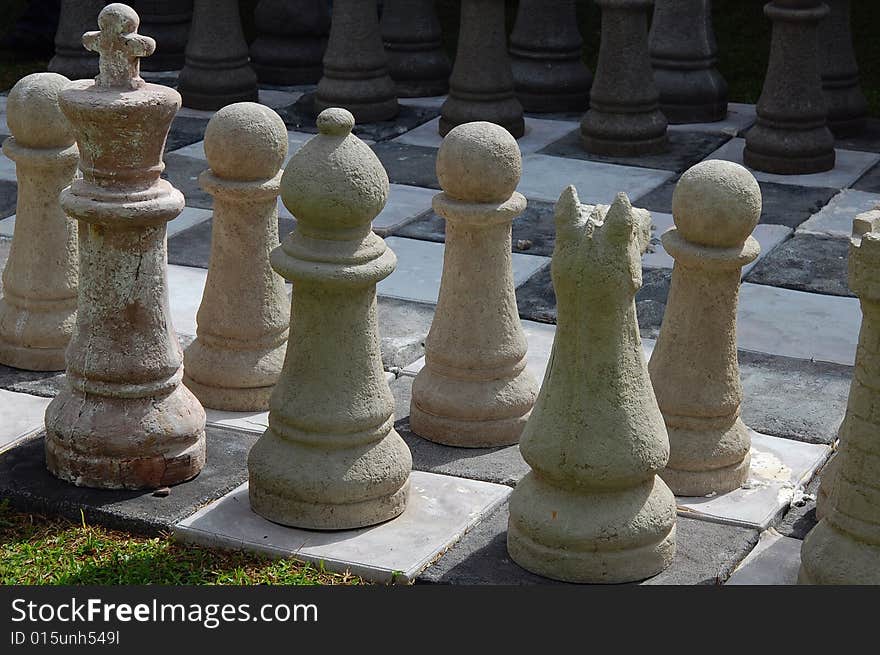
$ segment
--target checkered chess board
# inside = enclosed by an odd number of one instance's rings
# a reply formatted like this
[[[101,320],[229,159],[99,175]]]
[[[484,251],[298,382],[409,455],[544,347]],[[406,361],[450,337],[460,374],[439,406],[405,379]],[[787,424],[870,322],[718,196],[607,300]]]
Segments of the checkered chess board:
[[[816,474],[830,454],[845,409],[861,318],[858,301],[847,287],[848,238],[853,217],[880,204],[880,121],[873,120],[863,137],[838,142],[836,169],[823,174],[783,176],[754,172],[763,193],[763,214],[754,235],[762,246],[759,259],[744,270],[738,317],[739,356],[744,389],[743,418],[753,430],[752,477],[744,488],[715,497],[679,499],[679,553],[673,566],[650,583],[788,582],[796,570],[800,541],[812,525]],[[181,538],[324,560],[376,579],[386,579],[388,570],[404,571],[406,579],[447,583],[546,583],[509,561],[504,546],[507,492],[528,469],[516,448],[461,450],[426,442],[409,432],[409,397],[412,380],[423,363],[423,346],[438,295],[444,251],[444,224],[430,207],[439,186],[433,164],[441,141],[437,130],[441,98],[401,99],[401,115],[393,122],[357,126],[354,132],[371,145],[386,169],[392,185],[387,205],[373,226],[398,256],[397,270],[378,285],[383,360],[396,402],[396,427],[413,451],[414,483],[422,497],[438,497],[451,485],[474,501],[462,518],[462,508],[448,507],[446,530],[435,533],[416,520],[408,538],[389,533],[387,539],[411,539],[409,559],[373,564],[335,551],[325,538],[303,547],[303,533],[269,524],[246,510],[244,455],[267,424],[267,415],[209,411],[209,469],[213,452],[223,471],[201,473],[203,489],[168,514],[132,494],[118,498],[119,514],[104,513],[93,491],[71,499],[62,485],[53,491],[63,509],[86,505],[97,519],[137,528],[173,528]],[[576,185],[582,203],[610,203],[619,191],[627,193],[635,206],[650,209],[655,227],[651,250],[643,258],[644,284],[636,299],[645,350],[649,356],[663,317],[672,264],[658,237],[672,225],[671,202],[674,185],[682,172],[703,159],[723,159],[742,163],[743,136],[755,119],[754,105],[731,104],[728,118],[720,123],[671,126],[669,153],[638,158],[594,156],[581,150],[577,115],[528,116],[522,139],[523,175],[519,188],[530,204],[513,225],[513,270],[519,309],[529,344],[529,367],[542,380],[554,336],[556,311],[549,266],[554,244],[553,203],[568,184]],[[211,113],[181,109],[167,141],[164,175],[186,195],[186,210],[167,225],[171,318],[183,344],[192,340],[210,256],[212,198],[199,188],[197,176],[207,168],[202,139]],[[26,506],[41,494],[32,480],[43,475],[39,443],[44,409],[63,381],[63,374],[31,373],[0,367],[0,494]],[[259,100],[278,111],[288,126],[290,157],[316,132],[309,108],[313,88],[263,89]],[[15,222],[16,177],[13,162],[0,156],[0,265],[4,264]],[[141,503],[139,512],[153,516],[146,524],[127,523],[126,503]],[[291,232],[296,220],[279,201],[280,234]],[[0,136],[6,136],[5,97],[0,97]]]

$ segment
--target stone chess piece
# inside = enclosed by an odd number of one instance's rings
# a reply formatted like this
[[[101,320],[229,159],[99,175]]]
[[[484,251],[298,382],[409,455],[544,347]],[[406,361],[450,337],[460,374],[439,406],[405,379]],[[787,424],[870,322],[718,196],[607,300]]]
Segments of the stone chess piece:
[[[410,420],[411,430],[421,437],[446,445],[476,447],[516,444],[537,396],[538,385],[526,368],[527,344],[517,310],[511,260],[511,228],[513,219],[526,208],[526,199],[515,190],[521,176],[522,162],[517,142],[504,128],[489,122],[475,122],[455,127],[444,139],[437,156],[437,173],[443,192],[433,198],[434,211],[446,219],[446,237],[442,279],[435,314],[425,344],[425,364],[413,381]]]
[[[132,7],[139,15],[141,22],[139,30],[142,35],[152,37],[157,43],[156,52],[140,64],[143,71],[178,71],[184,66],[186,49],[193,12],[193,0],[132,0]]]
[[[351,132],[355,118],[346,109],[330,108],[317,117],[318,134],[293,156],[281,180],[283,202],[297,219],[297,227],[270,256],[273,268],[294,284],[289,341],[283,370],[270,402],[269,427],[252,448],[248,459],[250,504],[255,512],[274,522],[309,529],[351,529],[383,522],[400,514],[408,503],[411,462],[409,448],[394,429],[394,402],[382,366],[377,320],[376,283],[392,273],[397,257],[371,229],[371,221],[384,207],[389,189],[388,177],[374,152]]]
[[[525,111],[541,113],[558,112],[584,112],[588,106],[592,74],[582,60],[583,43],[578,27],[575,0],[520,0],[515,25],[510,37],[509,51],[516,94]]]
[[[671,124],[703,123],[721,121],[727,116],[727,83],[716,68],[717,58],[717,46],[712,21],[712,0],[656,0],[649,36],[649,44],[655,83],[659,93],[661,110]]]
[[[184,382],[205,407],[230,411],[263,411],[269,409],[269,398],[280,374],[286,349],[290,308],[283,280],[270,266],[269,255],[279,245],[277,203],[280,188],[281,168],[288,150],[287,133],[283,120],[270,108],[254,103],[237,103],[220,109],[208,122],[204,142],[209,169],[200,176],[201,187],[214,197],[211,252],[206,283],[197,317],[197,336],[184,352]]]
[[[228,104],[258,100],[257,77],[250,65],[248,47],[242,30],[237,0],[194,0],[192,23],[185,56],[185,64],[178,77],[178,87],[186,107],[203,110],[216,110]]]
[[[59,193],[72,182],[80,155],[71,128],[58,106],[58,93],[71,81],[57,73],[36,73],[20,79],[9,93],[7,100],[7,119],[12,135],[3,142],[3,153],[15,162],[18,183],[14,236],[3,276],[2,295],[0,299],[0,363],[26,370],[64,370],[65,352],[75,323],[77,300],[77,224],[66,215],[58,200]]]
[[[756,179],[743,167],[730,161],[710,160],[695,165],[682,175],[673,194],[674,227],[661,236],[664,248],[675,260],[665,314],[649,366],[656,396],[666,424],[670,446],[669,462],[661,475],[676,495],[695,496],[726,492],[740,487],[749,477],[751,435],[740,416],[743,393],[737,360],[736,317],[742,268],[757,258],[761,247],[751,233],[759,221],[762,207],[761,191]]]
[[[368,123],[393,119],[400,112],[394,83],[388,72],[387,61],[380,32],[376,0],[334,0],[329,41],[323,62],[324,74],[318,84],[315,99],[315,112],[319,113],[331,107],[343,107],[353,114],[357,123]]]
[[[205,413],[198,401],[182,383],[182,353],[169,317],[167,273],[166,224],[185,207],[182,194],[159,176],[163,168],[162,153],[169,127],[180,106],[180,95],[169,87],[145,83],[139,74],[139,59],[153,53],[156,42],[137,33],[138,16],[129,6],[114,2],[99,12],[98,31],[84,34],[83,44],[100,55],[98,77],[74,82],[60,91],[59,104],[72,127],[79,148],[81,175],[61,195],[61,204],[66,213],[79,221],[79,285],[76,323],[67,353],[67,384],[46,409],[46,462],[53,475],[79,486],[118,489],[151,489],[182,482],[197,475],[205,463]]]
[[[590,97],[590,108],[581,121],[581,133],[585,149],[591,153],[615,156],[635,156],[668,151],[667,121],[660,109],[658,92],[654,82],[649,55],[647,33],[647,14],[655,0],[596,0],[602,12],[601,41],[595,76]],[[621,48],[625,48],[626,56],[621,56]]]
[[[841,445],[838,445],[838,450],[830,458],[821,470],[820,483],[816,498],[816,508],[815,512],[817,520],[823,518],[826,513],[829,503],[830,491],[835,484],[839,470],[841,459],[839,455]],[[858,215],[854,218],[853,222],[850,249],[850,257],[854,256],[854,246],[859,245],[864,235],[873,232],[880,232],[880,203],[876,208]],[[838,439],[842,437],[844,431],[843,427],[847,425],[846,420],[841,424],[838,434]]]
[[[250,47],[251,63],[260,83],[286,86],[314,84],[321,78],[323,69],[322,63],[330,27],[330,7],[326,0],[260,0],[254,14],[257,36]]]
[[[385,0],[380,27],[388,62],[388,70],[395,83],[398,97],[419,97],[444,95],[448,92],[451,65],[442,45],[440,24],[437,18],[433,0]]]
[[[501,0],[462,0],[457,54],[450,79],[449,95],[442,106],[438,132],[444,137],[455,126],[471,122],[486,121],[500,125],[506,129],[517,139],[525,134],[525,125],[522,105],[516,96],[507,45],[505,22],[505,3]]]
[[[764,13],[773,23],[770,57],[763,88],[757,106],[757,122],[747,133],[743,158],[746,165],[760,171],[785,175],[818,173],[835,168],[834,138],[827,125],[828,106],[822,88],[817,40],[817,29],[820,21],[828,15],[828,6],[820,0],[775,0],[765,5]]]
[[[824,0],[831,10],[819,27],[819,35],[822,83],[828,110],[827,119],[829,128],[835,136],[843,137],[857,135],[864,130],[867,122],[868,104],[859,82],[859,72],[852,41],[850,0]]]
[[[558,308],[557,328],[548,368],[534,410],[521,436],[520,451],[531,469],[511,493],[507,546],[511,558],[523,568],[549,578],[578,583],[617,583],[645,579],[665,569],[675,556],[676,506],[673,494],[657,474],[665,465],[670,451],[666,431],[649,378],[637,323],[634,296],[641,284],[641,257],[649,240],[650,216],[647,211],[632,208],[625,194],[619,194],[612,206],[582,207],[573,186],[567,188],[556,205],[556,241],[551,267]]]
[[[828,488],[821,519],[805,538],[801,550],[801,565],[798,582],[802,584],[835,584],[839,585],[880,584],[880,435],[880,381],[876,368],[880,360],[880,232],[880,216],[876,216],[871,230],[861,235],[856,233],[851,240],[849,262],[849,286],[859,297],[862,313],[862,319],[853,377],[845,416],[840,431],[840,448],[835,458],[833,484]]]
[[[82,44],[82,34],[96,26],[98,13],[107,4],[102,0],[61,0],[58,28],[55,37],[55,54],[49,62],[47,70],[73,79],[93,78],[98,72],[98,58],[96,54],[84,48]]]

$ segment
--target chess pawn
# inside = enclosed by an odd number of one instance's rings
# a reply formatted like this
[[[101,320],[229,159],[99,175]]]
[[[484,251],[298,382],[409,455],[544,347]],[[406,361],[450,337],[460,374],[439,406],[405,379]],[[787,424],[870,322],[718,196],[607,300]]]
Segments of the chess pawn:
[[[444,136],[457,125],[478,121],[488,121],[504,127],[516,138],[523,136],[525,131],[523,108],[515,93],[513,77],[507,47],[505,20],[505,3],[501,0],[462,0],[457,53],[450,81],[450,94],[442,106],[438,132]]]
[[[105,5],[104,0],[61,0],[58,28],[55,37],[55,53],[48,65],[47,70],[74,79],[78,79],[94,77],[98,72],[98,58],[96,54],[85,49],[82,44],[82,33],[95,27],[98,14]]]
[[[3,274],[2,296],[0,300],[0,364],[31,370],[64,370],[64,356],[75,322],[77,299],[77,224],[65,214],[58,200],[59,193],[72,182],[79,154],[70,126],[58,106],[58,93],[70,80],[55,73],[36,73],[20,79],[10,92],[7,101],[7,119],[12,135],[3,144],[3,153],[15,162],[18,184],[15,231],[7,264]]]
[[[433,198],[434,211],[446,219],[446,239],[442,278],[437,307],[425,345],[425,364],[413,381],[410,422],[413,433],[430,440],[452,446],[483,447],[517,443],[537,395],[538,385],[526,368],[527,343],[517,311],[511,259],[511,228],[513,219],[526,208],[526,199],[516,191],[523,165],[517,143],[507,131],[492,123],[476,122],[455,127],[444,140],[437,155],[437,173],[443,192]]]
[[[248,460],[250,505],[255,512],[274,522],[307,529],[350,529],[376,524],[397,516],[404,510],[409,496],[410,451],[393,427],[394,402],[383,370],[377,323],[376,283],[391,274],[396,265],[395,255],[371,229],[371,222],[384,206],[390,189],[386,172],[370,148],[351,133],[355,118],[345,109],[331,108],[317,116],[318,135],[303,146],[290,161],[281,180],[282,201],[297,219],[297,227],[270,256],[273,269],[294,283],[289,340],[283,370],[270,400],[269,427],[250,451]]]
[[[448,93],[451,64],[442,46],[440,26],[432,0],[386,0],[382,11],[381,31],[387,57],[389,72],[395,83],[398,97],[408,97],[438,96]]]
[[[667,122],[659,107],[659,94],[653,80],[647,41],[647,14],[655,0],[596,0],[602,12],[600,49],[590,99],[590,108],[581,121],[581,132],[585,149],[592,153],[616,156],[633,156],[663,152],[668,149]],[[625,56],[621,56],[621,49],[625,49]]]
[[[269,408],[269,398],[280,373],[286,348],[290,308],[282,278],[270,268],[269,253],[279,245],[277,207],[282,164],[288,149],[286,126],[272,109],[255,103],[237,103],[220,109],[209,121],[205,134],[205,151],[210,169],[200,176],[201,187],[214,197],[211,254],[205,289],[197,317],[197,337],[184,352],[184,382],[205,407],[231,411],[262,411]]]
[[[376,0],[334,0],[329,40],[323,61],[324,74],[318,84],[315,99],[316,114],[330,107],[343,107],[353,114],[357,123],[368,123],[393,119],[398,113],[399,109],[394,83],[389,74],[378,21]]]
[[[712,0],[656,0],[649,38],[650,51],[655,83],[659,91],[661,110],[671,124],[714,122],[722,120],[727,116],[727,83],[715,67],[717,60],[717,47],[712,21]]]
[[[623,193],[610,208],[581,206],[574,187],[567,188],[556,205],[556,241],[551,267],[558,308],[557,328],[548,368],[535,407],[522,435],[519,450],[531,469],[511,493],[507,546],[511,558],[525,569],[549,578],[578,583],[618,583],[643,579],[659,573],[671,563],[675,552],[676,499],[657,474],[666,463],[669,449],[665,427],[651,387],[638,328],[634,297],[641,284],[641,255],[649,239],[650,216],[646,210],[633,209]]]
[[[830,13],[821,24],[819,30],[820,53],[822,65],[822,84],[828,109],[828,125],[834,135],[842,137],[856,135],[863,131],[866,125],[868,110],[868,104],[859,84],[859,73],[852,42],[850,0],[824,0],[830,9]]]
[[[198,401],[182,383],[182,353],[169,317],[167,276],[166,225],[185,207],[182,194],[159,176],[163,169],[162,154],[169,127],[180,105],[180,94],[166,86],[145,83],[139,75],[139,58],[152,54],[156,42],[137,33],[138,15],[128,6],[114,2],[98,14],[99,31],[83,35],[84,46],[100,53],[98,77],[69,83],[59,94],[59,105],[72,126],[79,147],[81,176],[61,193],[61,207],[79,222],[79,276],[77,318],[67,354],[66,385],[46,409],[46,463],[53,475],[79,486],[118,489],[152,489],[178,483],[197,475],[205,463],[205,413]]]
[[[287,86],[317,83],[322,74],[322,63],[330,25],[330,8],[326,0],[260,0],[254,14],[257,37],[250,46],[251,63],[261,83]]]
[[[226,105],[238,102],[257,101],[258,97],[257,77],[250,65],[248,47],[242,30],[237,0],[194,0],[192,23],[185,54],[185,64],[178,77],[178,89],[182,96],[184,107],[203,110],[216,110]]]
[[[664,248],[675,260],[666,311],[650,363],[650,371],[656,396],[668,430],[670,450],[669,463],[661,475],[676,495],[695,496],[726,492],[740,487],[748,478],[750,459],[750,432],[740,418],[742,391],[737,358],[736,323],[737,305],[742,268],[757,258],[761,247],[751,234],[761,215],[761,191],[753,176],[744,167],[731,162],[712,160],[698,163],[683,174],[673,193],[673,216],[675,227],[661,236]]]
[[[805,538],[801,550],[801,565],[798,582],[802,584],[835,584],[839,585],[880,584],[880,435],[880,377],[877,372],[880,358],[880,229],[876,227],[862,236],[855,235],[851,241],[849,264],[849,286],[859,297],[862,313],[862,319],[853,377],[845,417],[840,430],[840,448],[834,460],[834,475],[824,503],[821,520]]]
[[[743,158],[746,165],[757,170],[777,174],[811,174],[831,170],[835,164],[834,139],[826,123],[828,108],[822,88],[817,41],[817,29],[820,22],[828,13],[828,6],[820,0],[775,0],[765,5],[764,13],[773,23],[770,56],[764,84],[757,106],[757,123],[747,132]]]
[[[582,60],[583,43],[578,28],[575,0],[520,0],[515,26],[510,38],[510,56],[516,94],[526,112],[556,112],[585,111],[588,105],[592,75]]]
[[[142,62],[142,71],[170,71],[179,70],[183,67],[192,14],[193,0],[132,0],[132,6],[141,18],[140,32],[144,35],[153,38],[157,43],[156,53]]]

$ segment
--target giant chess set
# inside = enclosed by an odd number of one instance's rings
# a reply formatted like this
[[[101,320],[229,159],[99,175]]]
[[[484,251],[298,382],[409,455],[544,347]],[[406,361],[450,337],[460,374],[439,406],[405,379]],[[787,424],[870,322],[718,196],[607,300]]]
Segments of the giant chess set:
[[[154,23],[123,3],[63,2],[52,71],[25,76],[0,101],[0,266],[0,495],[18,508],[56,513],[141,533],[173,532],[178,540],[299,558],[379,582],[466,584],[618,583],[677,584],[880,584],[880,387],[880,121],[868,117],[850,41],[848,0],[770,1],[764,10],[773,27],[770,61],[758,106],[727,102],[706,0],[596,0],[603,14],[597,70],[584,66],[573,0],[521,1],[508,45],[503,1],[463,0],[454,66],[443,51],[432,1],[371,3],[358,0],[261,2],[257,9],[258,38],[247,48],[236,1],[193,1],[191,14]]]

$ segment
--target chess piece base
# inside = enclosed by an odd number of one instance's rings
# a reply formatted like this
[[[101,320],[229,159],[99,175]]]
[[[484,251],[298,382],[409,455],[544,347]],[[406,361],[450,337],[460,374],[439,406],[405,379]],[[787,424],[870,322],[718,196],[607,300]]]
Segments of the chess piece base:
[[[822,519],[805,538],[801,551],[802,560],[797,584],[817,585],[822,584],[845,585],[880,585],[880,569],[877,565],[880,560],[880,545],[857,540],[836,528],[826,519]]]
[[[654,69],[654,79],[660,93],[660,107],[669,124],[710,123],[726,119],[728,109],[726,97],[727,83],[716,70],[681,71]]]
[[[188,376],[184,374],[183,383],[199,400],[204,407],[218,410],[239,412],[262,411],[268,411],[270,398],[275,385],[250,388],[226,388],[211,386],[199,383]]]
[[[38,348],[21,346],[4,341],[0,337],[0,363],[7,366],[28,371],[62,371],[66,369],[65,357],[66,347],[56,348]]]
[[[356,102],[349,100],[334,100],[332,95],[320,95],[320,84],[319,91],[315,96],[314,105],[316,115],[327,109],[334,107],[343,107],[354,115],[357,124],[371,123],[393,119],[399,112],[399,105],[396,97],[392,96],[384,100],[376,101],[366,100],[362,102]],[[322,81],[327,80],[326,75]]]
[[[250,504],[254,512],[276,523],[305,529],[322,530],[353,529],[382,523],[401,514],[405,508],[409,497],[409,473],[411,469],[411,456],[405,443],[393,428],[380,441],[367,441],[373,431],[358,443],[335,449],[333,458],[328,458],[326,448],[316,448],[280,437],[270,427],[251,449],[248,458]],[[334,435],[307,435],[309,439],[325,443],[334,441]],[[352,435],[342,435],[348,440]]]
[[[48,469],[57,477],[78,486],[111,489],[153,489],[186,481],[196,476],[204,465],[206,456],[204,411],[186,387],[179,385],[171,393],[137,398],[100,396],[65,389],[50,404],[46,412],[46,459]]]
[[[594,154],[612,156],[636,156],[666,152],[669,148],[666,119],[659,110],[643,114],[612,114],[592,109],[583,117],[580,130],[585,150]]]
[[[712,493],[725,493],[740,488],[748,479],[750,468],[750,455],[747,455],[742,461],[732,465],[715,469],[698,471],[675,469],[668,466],[659,473],[663,480],[677,496],[695,497],[702,496]]]
[[[834,168],[836,160],[836,155],[833,146],[833,138],[828,148],[805,148],[802,154],[797,154],[790,145],[778,154],[766,150],[760,151],[756,150],[749,137],[743,152],[743,160],[745,165],[756,170],[775,174],[790,175],[810,174],[828,171]],[[779,135],[775,132],[766,134],[761,140],[765,142],[769,139],[779,140]],[[761,130],[760,126],[755,126],[749,133],[750,138],[755,130]],[[830,138],[830,132],[827,128],[823,129]],[[795,135],[798,140],[802,138]]]
[[[675,501],[671,492],[656,475],[644,483],[628,489],[586,490],[576,493],[556,487],[530,472],[518,484],[510,498],[510,516],[507,543],[509,555],[521,567],[546,578],[579,583],[619,583],[643,580],[657,574],[670,565],[675,554]]]
[[[443,105],[439,123],[439,134],[444,137],[454,128],[461,124],[478,121],[488,121],[502,126],[516,139],[521,138],[525,132],[525,123],[522,114],[522,107],[516,98],[511,98],[507,100],[481,102],[471,99],[464,103],[458,103],[454,97],[450,96]]]
[[[13,305],[4,298],[0,298],[0,340],[0,363],[19,369],[35,371],[60,371],[66,369],[65,354],[76,318],[76,296],[65,302],[52,301],[53,306],[60,308],[49,311],[31,312],[23,310]]]

